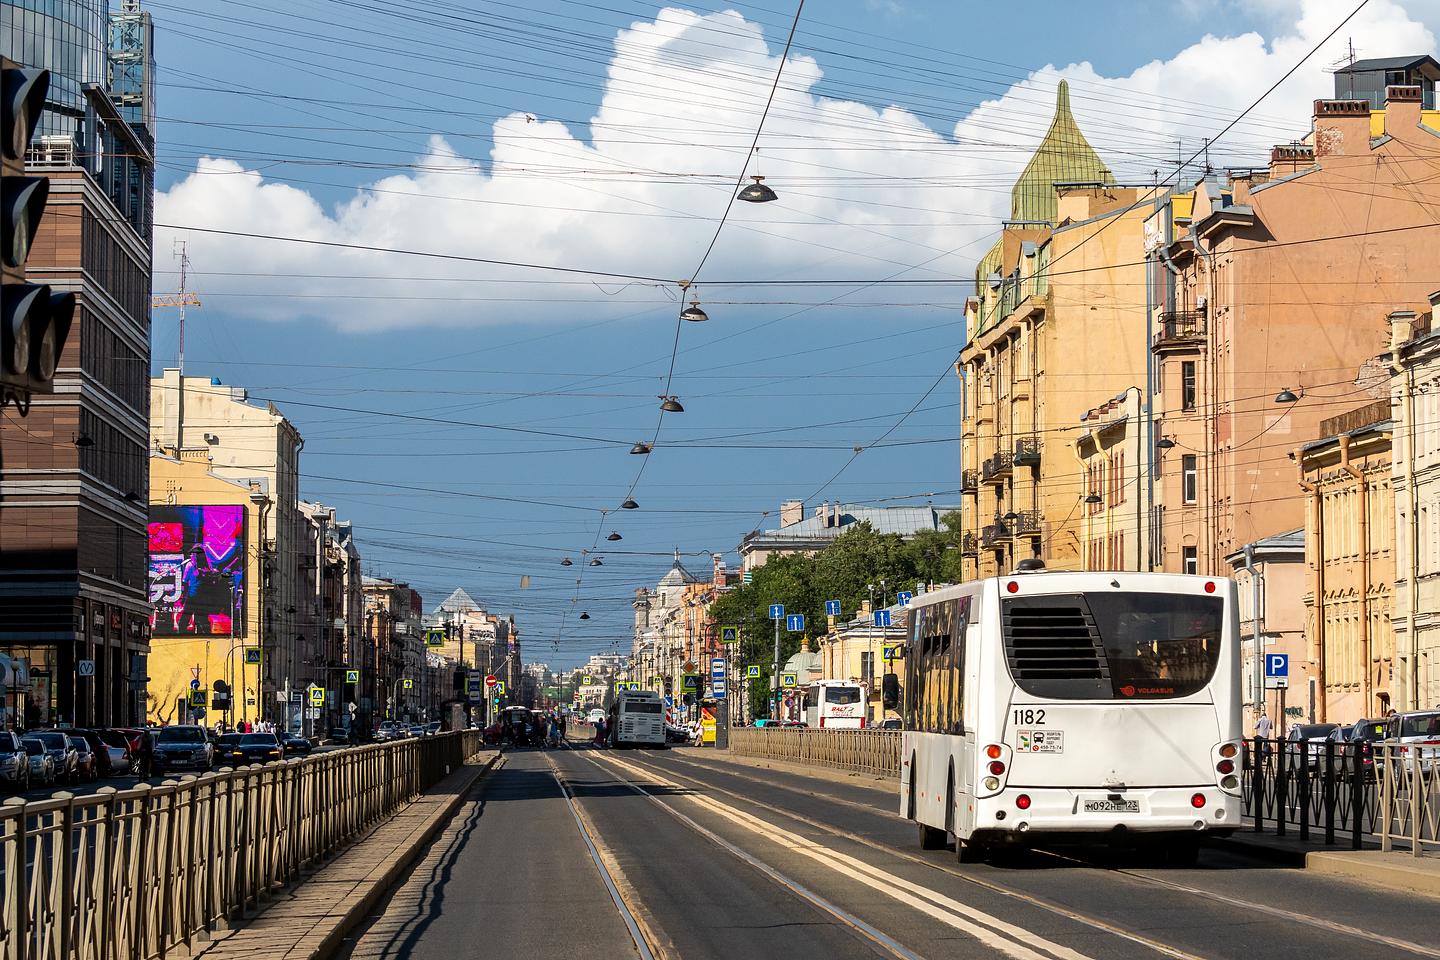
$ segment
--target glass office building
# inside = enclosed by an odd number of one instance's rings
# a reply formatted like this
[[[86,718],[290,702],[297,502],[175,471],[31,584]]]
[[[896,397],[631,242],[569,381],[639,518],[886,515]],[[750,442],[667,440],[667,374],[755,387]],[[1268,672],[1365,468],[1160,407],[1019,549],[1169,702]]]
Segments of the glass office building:
[[[51,70],[47,109],[41,119],[36,138],[67,138],[78,153],[86,153],[94,122],[84,89],[87,84],[104,84],[106,79],[107,0],[3,0],[0,21],[0,53],[23,65]]]

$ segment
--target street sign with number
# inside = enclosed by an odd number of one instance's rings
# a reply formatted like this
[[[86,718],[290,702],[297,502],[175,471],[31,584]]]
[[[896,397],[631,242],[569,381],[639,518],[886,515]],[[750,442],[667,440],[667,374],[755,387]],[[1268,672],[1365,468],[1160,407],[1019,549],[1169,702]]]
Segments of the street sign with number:
[[[769,607],[769,619],[776,621],[785,619],[785,608],[783,604],[771,604]]]
[[[874,625],[881,627],[890,627],[892,624],[891,610],[887,609],[875,610],[873,615]]]
[[[760,677],[760,667],[757,665],[748,665],[746,668],[746,675],[747,679],[754,679]]]
[[[785,617],[787,631],[792,632],[800,632],[805,630],[805,618],[803,614],[790,614]]]
[[[825,613],[829,616],[837,616],[841,615],[842,609],[841,601],[837,600],[827,600],[825,603]]]
[[[346,683],[351,684],[355,684],[359,683],[360,675],[360,671],[356,669],[346,669]]]

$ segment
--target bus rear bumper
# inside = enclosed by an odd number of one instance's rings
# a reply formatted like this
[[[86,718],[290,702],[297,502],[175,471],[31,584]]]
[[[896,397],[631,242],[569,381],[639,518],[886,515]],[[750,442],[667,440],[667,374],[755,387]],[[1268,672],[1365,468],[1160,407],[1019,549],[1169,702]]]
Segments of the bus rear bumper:
[[[1241,825],[1241,800],[1212,785],[1112,792],[1101,790],[1078,791],[1065,789],[1009,787],[997,796],[976,800],[975,832],[1017,835],[1136,833],[1229,833]]]

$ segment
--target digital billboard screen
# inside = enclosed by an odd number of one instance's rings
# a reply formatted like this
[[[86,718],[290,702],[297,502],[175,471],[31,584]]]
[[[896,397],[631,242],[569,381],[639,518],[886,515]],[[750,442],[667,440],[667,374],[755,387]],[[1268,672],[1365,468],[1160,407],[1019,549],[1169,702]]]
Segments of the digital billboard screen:
[[[234,636],[243,633],[246,559],[245,536],[246,507],[240,505],[181,506],[177,505],[151,505],[148,528],[148,590],[151,607],[151,636],[162,637],[197,635],[214,636]]]

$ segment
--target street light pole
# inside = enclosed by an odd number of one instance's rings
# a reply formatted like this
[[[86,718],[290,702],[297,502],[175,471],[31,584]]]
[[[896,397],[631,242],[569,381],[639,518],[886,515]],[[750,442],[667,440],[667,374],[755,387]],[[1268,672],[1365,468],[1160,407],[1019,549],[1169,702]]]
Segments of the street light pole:
[[[780,683],[779,671],[780,667],[780,622],[778,618],[773,621],[774,625],[774,651],[772,669],[772,696],[771,719],[775,721],[779,721]]]

